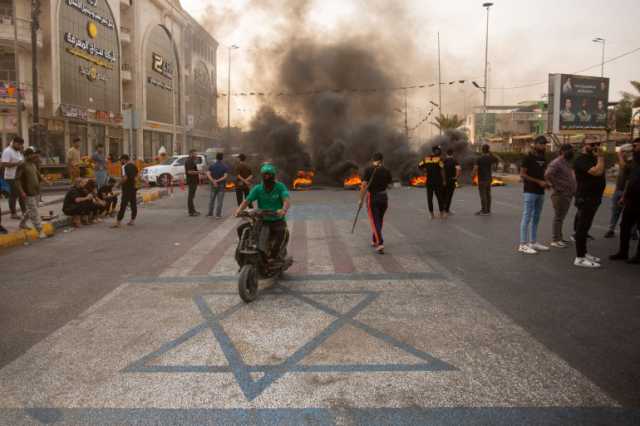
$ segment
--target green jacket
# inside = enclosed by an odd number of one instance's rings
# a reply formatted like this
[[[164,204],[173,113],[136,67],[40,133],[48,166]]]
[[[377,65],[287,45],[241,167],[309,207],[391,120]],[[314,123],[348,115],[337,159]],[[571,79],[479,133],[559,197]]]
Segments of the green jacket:
[[[18,167],[16,175],[16,182],[19,193],[23,192],[28,196],[36,196],[40,194],[40,183],[43,179],[36,164],[30,161],[26,161]]]

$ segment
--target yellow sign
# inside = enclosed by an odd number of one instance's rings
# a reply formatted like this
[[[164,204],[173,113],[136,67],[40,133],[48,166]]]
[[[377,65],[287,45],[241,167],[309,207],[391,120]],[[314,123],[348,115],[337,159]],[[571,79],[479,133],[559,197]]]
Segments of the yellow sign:
[[[113,66],[105,60],[97,59],[86,53],[82,50],[76,48],[72,48],[66,47],[66,51],[71,54],[79,57],[97,65],[105,68],[111,70],[113,69]]]
[[[87,25],[87,32],[89,36],[91,39],[95,39],[96,38],[98,34],[98,30],[97,26],[94,21],[89,21],[89,22]]]

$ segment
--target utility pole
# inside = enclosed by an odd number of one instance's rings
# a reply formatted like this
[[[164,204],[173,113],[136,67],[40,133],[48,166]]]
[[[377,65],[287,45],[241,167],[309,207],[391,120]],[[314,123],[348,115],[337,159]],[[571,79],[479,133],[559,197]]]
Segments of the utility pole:
[[[22,137],[22,102],[21,83],[20,68],[18,46],[18,31],[17,8],[17,0],[13,0],[13,13],[14,35],[14,65],[16,76],[16,104],[17,126],[17,132],[18,136]]]
[[[486,9],[487,13],[486,26],[485,49],[485,60],[484,79],[483,102],[483,126],[481,135],[484,140],[486,132],[487,108],[487,99],[488,83],[487,79],[488,69],[488,50],[489,42],[488,44],[489,28],[489,18],[490,8],[494,4],[490,2],[486,2],[482,4]]]
[[[231,136],[230,115],[231,110],[230,106],[231,92],[231,53],[232,49],[238,49],[238,46],[234,45],[228,47],[228,79],[227,102],[227,143],[230,148],[231,141]]]
[[[407,141],[409,141],[408,119],[408,111],[407,94],[407,90],[405,87],[404,92],[404,116],[405,136]]]
[[[39,17],[41,10],[41,5],[40,0],[32,0],[31,17],[31,39],[32,61],[32,117],[32,126],[33,130],[31,135],[33,139],[29,141],[29,145],[33,145],[40,147],[42,132],[41,133],[39,114],[39,104],[38,100],[39,96],[38,89],[38,51],[37,38],[39,27]],[[48,158],[48,149],[46,149],[46,154]]]
[[[439,114],[442,115],[442,90],[441,69],[441,63],[440,46],[440,42],[439,31],[437,34],[438,62],[438,80],[439,102]],[[440,129],[438,134],[442,134],[442,129]]]
[[[606,39],[599,37],[593,39],[593,42],[602,44],[601,66],[601,77],[604,77],[604,73],[605,53]]]

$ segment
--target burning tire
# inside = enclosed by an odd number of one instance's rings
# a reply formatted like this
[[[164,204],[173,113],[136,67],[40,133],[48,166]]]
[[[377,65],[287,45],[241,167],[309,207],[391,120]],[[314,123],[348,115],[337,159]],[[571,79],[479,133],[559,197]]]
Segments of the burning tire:
[[[242,300],[246,303],[250,303],[254,301],[257,296],[258,284],[256,269],[253,264],[247,264],[242,267],[240,272],[238,284],[239,294]]]

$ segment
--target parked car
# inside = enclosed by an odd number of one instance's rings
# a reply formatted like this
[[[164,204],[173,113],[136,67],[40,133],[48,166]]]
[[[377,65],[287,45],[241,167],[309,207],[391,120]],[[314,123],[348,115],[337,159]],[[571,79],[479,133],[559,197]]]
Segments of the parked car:
[[[182,181],[186,181],[185,168],[185,163],[189,155],[179,155],[177,156],[172,156],[160,164],[144,168],[142,172],[142,179],[146,184],[165,186],[174,184]],[[204,154],[199,154],[196,161],[198,170],[204,173],[207,167],[207,158]]]

